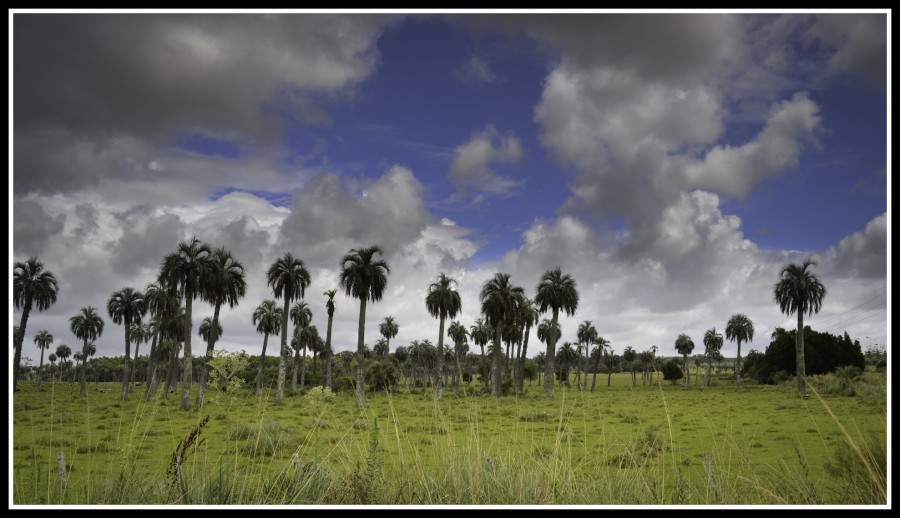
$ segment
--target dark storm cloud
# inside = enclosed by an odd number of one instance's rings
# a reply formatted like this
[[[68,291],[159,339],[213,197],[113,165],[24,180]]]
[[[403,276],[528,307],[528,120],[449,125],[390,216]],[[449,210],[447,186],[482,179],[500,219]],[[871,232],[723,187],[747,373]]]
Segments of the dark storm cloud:
[[[30,256],[38,255],[43,252],[49,240],[61,234],[65,226],[66,214],[61,214],[54,216],[49,215],[40,204],[27,200],[21,200],[14,204],[14,232],[13,236],[16,253],[22,255],[22,259],[16,260],[23,260]]]
[[[122,235],[118,240],[110,243],[111,252],[110,264],[118,273],[135,275],[143,269],[157,269],[165,256],[174,251],[184,236],[186,226],[179,216],[172,214],[155,215],[148,207],[136,207],[126,212],[114,214],[122,230]]]

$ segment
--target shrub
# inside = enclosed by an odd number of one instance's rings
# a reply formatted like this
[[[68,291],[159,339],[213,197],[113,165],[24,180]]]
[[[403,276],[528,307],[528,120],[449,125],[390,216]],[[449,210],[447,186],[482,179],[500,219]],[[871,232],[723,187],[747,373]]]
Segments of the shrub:
[[[681,368],[675,361],[670,359],[662,365],[661,371],[663,375],[664,380],[672,381],[673,384],[679,380],[683,378],[683,372]]]

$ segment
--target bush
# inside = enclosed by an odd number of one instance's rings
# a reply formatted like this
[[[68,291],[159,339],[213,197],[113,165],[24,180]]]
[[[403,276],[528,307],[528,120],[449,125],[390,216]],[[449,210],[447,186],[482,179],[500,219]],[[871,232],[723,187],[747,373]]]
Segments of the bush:
[[[333,382],[332,387],[335,392],[353,392],[355,389],[355,379],[348,376],[342,376],[334,379]]]
[[[663,379],[666,380],[672,381],[673,384],[679,380],[683,378],[683,372],[681,368],[675,361],[670,359],[662,365],[661,371],[663,375]]]

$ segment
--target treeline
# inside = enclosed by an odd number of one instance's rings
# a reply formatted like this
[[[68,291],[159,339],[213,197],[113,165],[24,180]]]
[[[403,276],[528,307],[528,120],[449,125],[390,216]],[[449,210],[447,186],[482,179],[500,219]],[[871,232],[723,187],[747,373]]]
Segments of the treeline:
[[[865,369],[866,359],[858,340],[852,340],[846,332],[841,336],[817,332],[805,325],[804,332],[806,376],[833,372],[840,366],[855,366],[861,370]],[[783,381],[788,377],[796,375],[796,351],[795,347],[796,331],[777,328],[772,335],[772,340],[764,352],[751,350],[745,358],[742,371],[744,375],[750,377],[763,384],[774,384]]]

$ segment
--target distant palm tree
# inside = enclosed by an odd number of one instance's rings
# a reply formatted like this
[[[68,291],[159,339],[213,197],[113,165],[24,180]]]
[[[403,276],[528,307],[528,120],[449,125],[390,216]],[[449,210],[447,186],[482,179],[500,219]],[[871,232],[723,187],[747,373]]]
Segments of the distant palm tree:
[[[687,357],[694,349],[694,344],[691,338],[687,335],[682,333],[677,338],[675,342],[675,347],[679,354],[683,354],[683,365],[684,369],[683,378],[683,382],[685,386],[690,387],[690,373],[688,368]]]
[[[501,344],[502,329],[506,322],[513,319],[526,298],[522,287],[511,285],[509,274],[496,273],[494,277],[485,283],[480,293],[481,311],[485,316],[489,325],[493,328],[495,349],[493,359],[492,384],[492,395],[498,399],[501,394],[502,349]]]
[[[190,397],[193,378],[192,367],[191,331],[192,327],[192,305],[195,298],[206,293],[212,267],[212,250],[210,246],[193,236],[192,240],[181,242],[175,252],[168,254],[164,259],[161,265],[159,276],[165,283],[172,295],[183,294],[185,307],[183,331],[182,390],[180,409],[186,411],[191,408]]]
[[[483,318],[477,318],[474,325],[470,326],[470,336],[475,344],[479,346],[481,351],[481,363],[483,368],[488,364],[484,348],[487,344],[492,334],[492,330],[489,325],[485,322]],[[488,390],[488,376],[482,372],[483,389],[486,393]]]
[[[705,354],[708,362],[708,366],[706,380],[704,386],[710,385],[711,379],[711,374],[712,360],[717,356],[723,345],[723,338],[721,334],[716,331],[715,326],[705,332],[703,341],[705,348]],[[738,358],[740,358],[740,353],[738,353]]]
[[[18,330],[14,337],[15,348],[13,382],[13,390],[15,392],[19,373],[22,349],[27,322],[33,305],[40,311],[44,311],[57,301],[58,289],[58,281],[52,272],[44,270],[44,264],[35,257],[31,257],[26,262],[14,262],[13,283],[13,303],[16,308],[22,308],[22,314]]]
[[[176,313],[181,304],[178,297],[171,294],[163,279],[157,279],[157,282],[150,283],[145,288],[144,293],[153,333],[146,375],[147,384],[144,397],[145,401],[149,401],[156,388],[159,354],[157,350],[161,335],[161,326],[171,315]]]
[[[729,320],[726,326],[725,332],[725,336],[728,340],[737,342],[737,357],[735,367],[736,389],[740,390],[742,382],[741,375],[741,346],[742,342],[752,342],[754,331],[754,324],[746,315],[739,313],[733,315]],[[802,338],[800,343],[802,344]]]
[[[54,365],[57,359],[57,357],[54,353],[50,353],[48,356],[48,361],[50,361],[51,365],[50,372],[51,370],[51,379],[53,379],[54,367]]]
[[[144,296],[141,292],[130,287],[127,287],[113,293],[108,300],[107,307],[108,313],[113,322],[117,324],[124,324],[125,334],[125,355],[123,379],[123,386],[120,400],[127,400],[130,378],[131,365],[130,350],[131,341],[133,337],[132,325],[140,322],[141,317],[146,314],[147,308]]]
[[[306,328],[310,325],[312,318],[312,312],[308,304],[304,301],[300,301],[290,309],[290,318],[295,327],[294,330],[294,337],[297,341],[296,345],[292,340],[292,347],[295,352],[292,373],[292,390],[297,391],[297,376],[299,365],[299,351],[303,349],[303,355],[301,389],[305,387],[306,361],[306,354],[309,349],[310,342],[307,336],[301,336]]]
[[[598,335],[597,331],[590,320],[585,320],[578,328],[576,335],[578,342],[577,352],[578,356],[578,364],[576,368],[576,385],[579,390],[582,390],[580,382],[581,359],[583,354],[583,349],[589,349],[590,345],[594,343]],[[587,372],[585,372],[585,380],[584,387],[586,390],[587,384]],[[595,370],[595,379],[596,377],[596,368]],[[583,355],[587,355],[586,351]]]
[[[208,278],[205,284],[203,298],[215,307],[211,324],[215,328],[220,328],[219,323],[220,308],[224,304],[228,304],[229,308],[234,308],[245,295],[247,287],[245,276],[245,269],[242,263],[233,257],[230,251],[221,246],[212,250],[210,258],[211,266]],[[202,407],[209,371],[209,362],[212,358],[214,346],[222,334],[217,335],[208,335],[206,353],[204,357],[196,403],[197,409]]]
[[[198,335],[202,338],[204,342],[208,342],[211,338],[215,341],[219,339],[223,332],[223,328],[220,323],[213,321],[213,317],[206,316],[200,324]]]
[[[132,325],[133,340],[135,344],[135,350],[134,359],[135,365],[137,365],[140,345],[147,342],[153,338],[153,326],[148,322],[138,322]],[[138,371],[134,369],[131,379],[131,388],[129,388],[129,392],[130,392],[138,378]],[[145,303],[146,301],[146,293],[145,295]]]
[[[540,323],[537,328],[537,336],[538,340],[545,344],[548,343],[551,337],[551,330],[555,330],[555,339],[558,340],[561,335],[561,330],[558,322],[554,328],[552,321],[545,318]],[[542,367],[545,367],[544,373],[546,381],[546,365],[547,361],[545,352],[538,353],[543,359]],[[551,374],[551,383],[553,378],[554,374]]]
[[[443,368],[445,320],[454,318],[460,313],[462,308],[461,297],[458,291],[453,288],[457,281],[440,272],[434,283],[429,284],[425,301],[427,311],[434,317],[439,319],[439,331],[435,380],[436,396],[437,400],[442,400],[442,380]]]
[[[252,315],[252,321],[256,328],[257,332],[264,334],[264,339],[257,376],[256,387],[256,396],[261,395],[264,376],[263,376],[266,354],[267,343],[269,335],[278,335],[281,327],[283,309],[277,306],[276,300],[266,299],[255,309]]]
[[[461,358],[464,357],[468,350],[467,343],[468,334],[465,326],[458,321],[454,321],[449,325],[447,334],[454,343],[454,355],[457,366],[458,376],[454,385],[454,390],[458,389],[458,380],[462,378]]]
[[[823,300],[827,293],[825,286],[816,275],[809,271],[809,267],[817,265],[814,261],[808,259],[801,264],[787,264],[782,267],[779,277],[779,281],[774,285],[774,297],[780,308],[781,312],[788,316],[797,313],[796,353],[798,391],[802,397],[806,396],[804,334],[803,317],[806,312],[810,317],[821,309]]]
[[[531,299],[525,298],[519,310],[518,321],[524,326],[523,335],[523,343],[522,352],[519,358],[516,392],[522,394],[524,387],[524,371],[531,328],[537,324],[540,318],[540,314]]]
[[[377,359],[382,361],[386,359],[389,353],[389,348],[388,341],[383,338],[376,341],[373,351]]]
[[[289,253],[285,253],[285,255],[274,262],[267,271],[267,284],[272,287],[276,299],[283,298],[284,302],[282,319],[280,357],[275,405],[281,406],[283,397],[285,380],[285,372],[288,356],[288,322],[290,315],[289,307],[291,302],[302,299],[305,294],[305,290],[311,282],[310,275],[303,262]]]
[[[559,349],[556,354],[556,360],[559,364],[559,382],[561,387],[563,385],[570,386],[569,377],[569,373],[572,362],[576,360],[577,356],[577,351],[573,348],[572,343],[567,341]]]
[[[608,382],[607,386],[610,387],[611,385],[611,376],[614,371],[619,367],[620,363],[619,357],[615,354],[613,350],[610,350],[608,354],[605,355],[604,359],[604,363],[607,369],[608,378]]]
[[[332,387],[333,353],[332,344],[332,325],[335,308],[334,299],[337,289],[326,290],[323,294],[327,297],[326,304],[326,308],[328,316],[328,321],[325,344],[326,366],[326,386],[331,391]]]
[[[576,281],[568,274],[563,274],[560,267],[544,272],[536,288],[535,302],[538,306],[541,313],[552,310],[552,323],[554,328],[558,322],[559,313],[561,309],[569,316],[574,315],[577,309],[579,298]],[[554,372],[555,348],[558,337],[553,334],[547,344],[545,376],[544,384],[546,393],[550,399],[554,398],[553,376]]]
[[[646,384],[648,380],[649,376],[649,370],[652,364],[653,358],[653,354],[649,351],[642,351],[638,356],[640,362],[642,366],[642,384]]]
[[[104,322],[93,306],[88,306],[81,309],[79,313],[69,319],[71,330],[75,336],[84,341],[83,352],[87,351],[89,345],[89,341],[93,342],[101,336],[104,329]],[[86,398],[86,366],[83,364],[80,379],[80,398]],[[64,358],[57,349],[57,357]]]
[[[591,392],[595,391],[597,373],[599,369],[599,363],[606,353],[607,348],[610,348],[610,342],[601,336],[597,336],[591,341],[595,346],[594,350],[596,353],[594,356],[593,376],[591,388]]]
[[[634,367],[634,364],[638,357],[637,353],[632,346],[627,346],[623,353],[623,358],[625,362],[627,362],[631,373],[632,381],[632,385],[636,387],[636,379]]]
[[[392,316],[386,316],[384,320],[379,326],[379,330],[381,334],[387,342],[388,350],[388,354],[390,350],[389,346],[390,344],[390,340],[394,338],[398,334],[399,330],[399,326],[396,322]]]
[[[41,355],[38,373],[38,391],[42,390],[42,377],[43,365],[44,351],[49,348],[50,344],[52,344],[54,337],[46,329],[38,332],[34,338],[34,343],[38,346],[41,351]]]
[[[67,359],[71,356],[72,352],[71,348],[65,344],[59,344],[56,349],[56,356],[60,359],[61,366],[68,364]],[[63,378],[61,373],[60,379],[62,382]],[[70,368],[65,370],[71,370]]]
[[[539,386],[541,383],[541,377],[543,374],[546,361],[546,354],[542,351],[535,355],[534,361],[538,369]]]
[[[358,299],[360,303],[357,350],[357,366],[356,403],[358,408],[363,408],[365,400],[364,392],[365,374],[365,342],[364,338],[366,305],[368,300],[375,302],[381,300],[386,289],[387,280],[390,270],[388,263],[384,259],[375,259],[375,255],[384,255],[379,245],[367,248],[353,249],[341,259],[340,284],[346,295]]]

